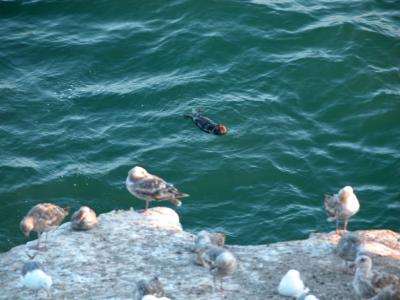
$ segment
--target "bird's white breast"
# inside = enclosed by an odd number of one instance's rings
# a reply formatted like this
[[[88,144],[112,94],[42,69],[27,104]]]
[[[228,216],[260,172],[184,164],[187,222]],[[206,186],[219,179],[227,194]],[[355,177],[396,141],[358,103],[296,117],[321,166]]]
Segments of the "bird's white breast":
[[[347,200],[344,206],[344,210],[345,210],[347,215],[352,215],[356,213],[359,210],[360,206],[359,202],[356,196],[353,193]]]
[[[51,277],[46,274],[41,270],[40,269],[36,269],[27,273],[23,276],[21,278],[21,283],[25,286],[29,288],[34,289],[46,288],[46,286],[50,286],[52,283]]]

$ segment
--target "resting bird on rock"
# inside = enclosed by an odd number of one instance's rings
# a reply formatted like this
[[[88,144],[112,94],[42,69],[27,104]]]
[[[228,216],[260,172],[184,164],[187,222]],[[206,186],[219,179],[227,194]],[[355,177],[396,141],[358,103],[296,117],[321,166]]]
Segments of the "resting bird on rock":
[[[220,291],[223,291],[223,278],[230,275],[234,273],[237,267],[237,261],[234,255],[229,251],[225,249],[217,247],[211,247],[198,252],[198,260],[202,266],[208,268],[213,276],[214,282],[214,288],[217,288],[217,279],[220,279]]]
[[[58,227],[66,216],[68,215],[68,208],[62,208],[54,204],[48,203],[42,203],[34,206],[23,219],[20,224],[21,231],[23,232],[26,237],[28,237],[31,231],[37,232],[38,238],[37,245],[32,248],[39,250],[45,250],[46,246],[40,249],[40,234],[45,231],[46,235],[46,241],[47,239],[47,232]]]
[[[195,239],[194,252],[198,252],[201,250],[211,247],[215,246],[219,247],[223,247],[225,243],[225,234],[221,232],[210,233],[210,232],[203,230],[197,234],[197,235]]]
[[[136,166],[129,171],[128,176],[126,180],[126,186],[129,192],[133,195],[138,198],[146,201],[145,212],[147,211],[150,201],[168,201],[173,203],[178,206],[181,206],[182,203],[176,198],[188,197],[189,195],[178,191],[172,184],[168,183],[161,178],[155,175],[150,174],[143,167]]]
[[[358,234],[353,232],[348,232],[340,238],[340,239],[335,250],[335,253],[341,258],[345,261],[346,268],[348,262],[354,262],[357,256],[365,252],[364,245],[364,244]]]
[[[157,276],[156,276],[151,279],[146,281],[147,280],[141,280],[137,283],[136,288],[134,295],[134,300],[143,300],[147,295],[149,299],[168,299],[163,297],[165,295],[163,287],[161,283],[161,282]]]
[[[357,213],[360,207],[359,201],[353,191],[352,186],[345,186],[336,194],[332,195],[325,195],[325,199],[324,204],[328,217],[328,221],[336,220],[336,233],[339,234],[339,229],[338,225],[339,219],[344,219],[344,230],[347,231],[348,223],[348,219],[352,216]]]
[[[400,300],[400,284],[394,284],[390,285],[381,290],[377,295],[369,299],[370,300]]]
[[[301,279],[299,271],[292,269],[291,269],[282,278],[278,287],[278,291],[280,295],[291,297],[299,299],[305,299],[306,294],[309,292],[309,288],[305,288],[303,281]]]
[[[186,118],[190,118],[195,124],[195,125],[203,131],[207,133],[211,133],[217,135],[225,135],[228,131],[228,130],[225,126],[221,124],[217,124],[197,111],[197,110],[193,109],[191,114],[185,114],[184,117]]]
[[[79,210],[74,213],[71,218],[71,225],[72,229],[80,231],[81,230],[89,230],[95,227],[97,223],[96,213],[93,210],[86,206],[82,206]]]
[[[29,261],[23,265],[22,271],[21,282],[27,288],[36,290],[36,294],[41,289],[46,290],[49,299],[51,297],[50,293],[50,289],[52,284],[52,278],[44,272],[42,266],[38,263],[34,261]]]
[[[353,282],[353,287],[357,295],[362,298],[371,298],[377,295],[381,291],[387,293],[382,290],[386,287],[400,285],[400,280],[396,275],[388,273],[380,272],[372,272],[372,263],[371,258],[366,255],[359,255],[356,260],[356,271]]]

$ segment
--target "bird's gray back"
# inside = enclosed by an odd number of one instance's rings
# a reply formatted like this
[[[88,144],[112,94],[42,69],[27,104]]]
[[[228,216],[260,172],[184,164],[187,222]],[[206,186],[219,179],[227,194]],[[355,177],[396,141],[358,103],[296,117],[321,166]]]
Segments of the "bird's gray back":
[[[42,269],[42,266],[37,262],[33,261],[29,261],[24,264],[22,270],[22,274],[23,276],[27,274],[29,272],[33,271],[37,269]]]

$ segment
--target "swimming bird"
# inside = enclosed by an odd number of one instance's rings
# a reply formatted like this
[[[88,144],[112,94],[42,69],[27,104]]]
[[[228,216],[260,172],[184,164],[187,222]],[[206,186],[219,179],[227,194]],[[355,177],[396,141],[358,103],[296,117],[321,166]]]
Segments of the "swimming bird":
[[[301,279],[299,271],[292,269],[291,269],[282,278],[278,287],[278,291],[280,295],[287,296],[297,298],[305,297],[305,295],[309,292],[309,288],[305,288],[303,281]]]
[[[136,166],[129,171],[128,176],[126,180],[126,186],[129,192],[133,195],[138,198],[146,201],[145,212],[147,211],[150,201],[168,201],[173,203],[178,206],[181,206],[182,203],[177,198],[187,197],[190,195],[185,193],[180,192],[171,184],[165,181],[161,178],[155,175],[148,173],[143,167]]]
[[[32,248],[39,250],[45,250],[46,246],[40,249],[40,234],[45,231],[46,235],[46,241],[47,239],[47,232],[58,227],[63,220],[68,214],[68,208],[62,208],[54,204],[48,203],[41,203],[34,206],[23,219],[20,224],[20,228],[26,237],[28,237],[31,231],[37,232],[38,238],[37,245]]]
[[[386,287],[393,285],[395,286],[400,284],[400,279],[396,275],[388,273],[382,272],[372,272],[372,261],[370,257],[366,255],[361,255],[356,258],[356,271],[353,282],[353,287],[356,293],[360,297],[365,298],[369,298],[373,297]]]
[[[347,231],[348,223],[348,219],[352,216],[357,213],[360,207],[359,201],[353,191],[352,186],[345,186],[336,194],[332,195],[325,195],[324,205],[326,211],[328,215],[328,221],[336,220],[336,233],[339,234],[339,229],[338,225],[339,219],[344,219],[344,230]]]
[[[165,295],[163,287],[161,282],[157,276],[154,276],[152,279],[148,280],[141,280],[136,284],[136,288],[134,296],[134,300],[143,300],[146,295],[154,297],[150,299],[165,299],[163,298],[159,298],[157,297],[162,297]]]
[[[210,233],[210,232],[203,230],[197,234],[195,239],[194,252],[198,252],[201,250],[211,247],[215,246],[219,247],[223,247],[225,243],[225,234],[221,232]]]
[[[347,266],[348,261],[354,262],[357,256],[360,254],[365,252],[364,245],[364,244],[358,234],[353,232],[348,232],[340,238],[340,239],[335,250],[336,255],[341,258],[345,261],[346,268]]]
[[[237,261],[235,256],[228,250],[218,247],[211,247],[198,252],[198,260],[202,266],[208,268],[213,276],[214,286],[215,290],[217,287],[217,279],[220,279],[220,291],[223,291],[223,278],[230,275],[234,273],[237,267]]]
[[[38,293],[40,289],[46,290],[48,298],[51,298],[50,290],[52,283],[52,278],[44,272],[42,266],[38,263],[34,261],[29,261],[24,264],[22,270],[21,283],[27,288],[36,290],[36,293]]]
[[[228,130],[225,126],[221,124],[217,124],[197,111],[197,110],[193,109],[191,114],[185,114],[184,117],[186,118],[190,118],[195,124],[195,125],[203,131],[207,133],[211,133],[217,135],[225,135],[228,131]]]
[[[97,223],[96,213],[93,210],[86,206],[82,206],[79,210],[74,213],[71,218],[71,225],[72,229],[77,230],[89,230],[95,227]]]

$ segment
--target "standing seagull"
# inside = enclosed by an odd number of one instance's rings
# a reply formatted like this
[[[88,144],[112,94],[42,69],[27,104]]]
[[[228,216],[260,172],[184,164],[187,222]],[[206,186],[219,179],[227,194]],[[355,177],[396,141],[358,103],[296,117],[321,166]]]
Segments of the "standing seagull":
[[[392,285],[395,286],[400,284],[400,279],[396,275],[382,272],[380,273],[372,271],[372,263],[371,258],[365,255],[359,255],[356,260],[356,267],[357,267],[353,282],[353,287],[356,293],[359,297],[366,298],[370,298],[376,295],[382,290],[383,293],[385,293],[384,288]]]
[[[332,195],[325,195],[324,205],[326,211],[328,215],[328,221],[336,220],[336,233],[339,234],[339,229],[338,225],[339,219],[344,219],[344,230],[347,231],[348,223],[348,219],[352,216],[357,213],[360,207],[359,201],[353,191],[352,186],[345,186],[336,194]]]
[[[183,193],[179,192],[172,184],[168,183],[161,178],[155,175],[148,173],[143,167],[136,166],[129,171],[128,176],[126,180],[126,186],[129,192],[133,195],[138,198],[146,201],[145,212],[147,211],[150,201],[168,201],[173,203],[178,206],[181,206],[182,203],[177,198],[187,197],[190,195]]]
[[[49,298],[51,297],[50,290],[52,283],[52,278],[43,271],[42,266],[38,263],[34,261],[29,261],[23,265],[22,271],[21,282],[25,287],[36,290],[37,293],[41,289],[45,289]]]
[[[68,214],[68,208],[62,208],[56,205],[49,203],[41,203],[34,206],[23,219],[20,224],[21,231],[28,237],[31,231],[36,231],[38,236],[38,240],[37,244],[34,248],[38,250],[45,250],[46,246],[40,249],[40,234],[45,231],[46,235],[46,241],[47,239],[47,232],[58,227],[63,220]]]
[[[340,239],[335,250],[335,253],[341,258],[345,261],[345,266],[347,267],[348,260],[349,261],[354,262],[357,256],[365,252],[364,245],[363,241],[361,239],[357,233],[352,232],[348,232],[340,238]]]
[[[229,276],[236,270],[237,266],[237,261],[234,255],[229,251],[225,249],[217,247],[213,247],[203,250],[197,253],[198,257],[198,260],[202,266],[208,268],[213,276],[214,282],[214,287],[216,287],[217,279],[220,278],[220,291],[223,291],[223,277]]]

